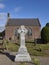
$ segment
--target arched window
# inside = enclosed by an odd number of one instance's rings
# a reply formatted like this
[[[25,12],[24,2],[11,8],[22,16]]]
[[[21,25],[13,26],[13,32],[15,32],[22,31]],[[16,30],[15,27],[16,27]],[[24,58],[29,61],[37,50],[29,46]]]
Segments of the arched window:
[[[19,29],[15,29],[14,35],[18,38],[16,39],[19,39],[19,35],[20,36],[17,30]]]
[[[32,29],[30,27],[28,30],[28,36],[32,36]]]
[[[17,29],[15,29],[14,35],[17,36],[18,34]]]

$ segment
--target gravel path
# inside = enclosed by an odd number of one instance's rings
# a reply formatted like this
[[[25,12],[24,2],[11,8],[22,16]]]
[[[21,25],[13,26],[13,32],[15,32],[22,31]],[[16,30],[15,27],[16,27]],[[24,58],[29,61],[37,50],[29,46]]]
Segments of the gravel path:
[[[19,63],[15,62],[14,62],[13,58],[14,60],[14,54],[10,55],[8,53],[4,54],[6,53],[0,53],[0,65],[21,65]],[[49,65],[49,57],[36,57],[35,55],[35,58],[38,58],[40,62],[40,65]],[[28,63],[25,65],[35,65],[32,63]],[[34,57],[33,56],[33,58],[34,58]]]
[[[38,57],[40,60],[40,64],[43,65],[49,65],[49,57]]]
[[[49,57],[44,57],[36,56],[32,58],[38,58],[40,62],[40,65],[49,65]]]
[[[8,53],[4,54],[6,53],[2,53],[1,55],[0,53],[0,65],[20,65],[20,63],[14,62],[14,55],[9,55]],[[29,63],[25,63],[28,65],[33,65],[35,64]]]
[[[0,65],[17,65],[17,64],[11,61],[6,55],[1,55],[0,53]]]

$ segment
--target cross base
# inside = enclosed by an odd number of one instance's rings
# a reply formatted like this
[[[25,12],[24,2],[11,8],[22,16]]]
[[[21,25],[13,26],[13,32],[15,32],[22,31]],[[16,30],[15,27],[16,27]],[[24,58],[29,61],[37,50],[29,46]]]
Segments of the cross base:
[[[21,46],[19,49],[18,53],[15,58],[15,62],[31,62],[31,59],[29,53],[27,51],[26,47]]]

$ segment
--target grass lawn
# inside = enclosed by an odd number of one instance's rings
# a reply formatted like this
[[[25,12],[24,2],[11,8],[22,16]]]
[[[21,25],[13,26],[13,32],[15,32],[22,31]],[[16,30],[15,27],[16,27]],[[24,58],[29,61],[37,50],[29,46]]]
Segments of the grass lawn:
[[[25,45],[27,45],[28,53],[29,51],[30,55],[41,56],[49,56],[49,53],[46,52],[47,50],[49,52],[49,44],[36,44],[36,45],[35,47],[33,43],[29,43]]]
[[[38,44],[34,45],[34,43],[26,43],[26,45],[27,49],[31,56],[33,55],[36,56],[49,56],[49,53],[46,52],[47,50],[49,52],[49,44]],[[19,48],[20,45],[13,43],[8,43],[7,46],[8,50],[15,52],[17,52]]]
[[[8,50],[13,52],[17,52],[19,48],[19,46],[13,43],[8,43],[6,46]]]

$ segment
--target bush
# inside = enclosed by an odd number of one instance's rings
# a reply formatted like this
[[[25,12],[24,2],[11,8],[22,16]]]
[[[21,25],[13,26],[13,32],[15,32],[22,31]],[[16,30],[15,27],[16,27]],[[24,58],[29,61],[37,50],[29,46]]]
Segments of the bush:
[[[41,31],[41,38],[44,43],[48,43],[49,41],[49,27],[45,26]]]

